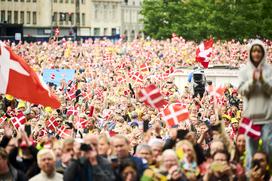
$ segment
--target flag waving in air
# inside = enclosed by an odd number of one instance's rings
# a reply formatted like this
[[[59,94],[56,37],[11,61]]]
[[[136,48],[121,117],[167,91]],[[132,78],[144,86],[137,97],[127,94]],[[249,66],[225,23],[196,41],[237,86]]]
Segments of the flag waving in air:
[[[251,120],[247,118],[243,118],[239,126],[239,131],[238,129],[239,134],[243,134],[248,136],[254,139],[258,140],[261,136],[261,127],[262,129],[261,125],[254,125],[252,121],[253,120]]]
[[[163,96],[160,92],[160,90],[154,85],[152,84],[140,90],[139,94],[140,100],[141,102],[142,100],[145,104],[158,109],[163,107],[167,105],[169,103],[165,100],[164,100]]]
[[[198,48],[196,52],[196,61],[200,63],[201,63],[204,68],[208,68],[209,62],[208,58],[211,56],[213,44],[214,42],[212,38],[209,40],[207,40],[201,43]]]
[[[17,98],[36,104],[40,104],[44,106],[49,106],[55,108],[60,108],[60,103],[54,95],[52,95],[46,87],[32,68],[26,63],[24,59],[18,56],[13,52],[12,52],[11,48],[0,42],[0,93],[9,94]]]
[[[163,120],[166,121],[166,122],[169,127],[173,127],[174,126],[179,124],[177,123],[187,120],[189,117],[189,111],[180,104],[170,104],[160,113]]]

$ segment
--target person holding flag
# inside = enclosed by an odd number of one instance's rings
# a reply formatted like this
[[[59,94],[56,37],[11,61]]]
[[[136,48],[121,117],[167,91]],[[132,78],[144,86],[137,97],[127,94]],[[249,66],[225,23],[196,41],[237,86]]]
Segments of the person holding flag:
[[[272,155],[272,105],[271,107],[272,99],[272,69],[271,65],[268,65],[266,61],[266,50],[265,46],[263,42],[259,40],[253,40],[249,46],[249,52],[248,61],[246,65],[241,69],[239,74],[240,82],[238,88],[239,93],[244,97],[244,115],[247,119],[243,120],[252,120],[248,123],[248,128],[247,132],[252,132],[258,130],[255,126],[262,126],[260,135],[262,143],[262,148],[268,155]],[[248,171],[251,167],[251,160],[254,154],[257,150],[259,146],[259,140],[247,136],[246,145],[246,151],[247,155],[246,166]],[[243,121],[242,121],[241,125],[243,125]],[[247,126],[245,124],[244,128]]]

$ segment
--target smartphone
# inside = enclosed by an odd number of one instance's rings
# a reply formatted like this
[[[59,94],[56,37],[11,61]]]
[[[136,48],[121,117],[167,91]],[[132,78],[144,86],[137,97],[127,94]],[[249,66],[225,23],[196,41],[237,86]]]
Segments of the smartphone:
[[[31,135],[31,125],[25,125],[24,129],[28,137]]]
[[[258,170],[260,167],[260,161],[258,160],[253,160],[252,163],[252,168],[257,167]]]

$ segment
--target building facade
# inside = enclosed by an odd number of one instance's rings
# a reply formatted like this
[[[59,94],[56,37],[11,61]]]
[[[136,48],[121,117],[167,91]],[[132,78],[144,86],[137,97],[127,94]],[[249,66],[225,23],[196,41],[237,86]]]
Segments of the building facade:
[[[49,36],[53,34],[58,27],[61,36],[75,35],[84,36],[109,36],[121,34],[127,34],[129,39],[134,39],[141,30],[143,26],[139,23],[140,15],[140,0],[96,0],[0,0],[0,23],[23,24],[24,36]]]
[[[122,11],[122,17],[121,15],[122,21],[121,30],[121,34],[125,35],[129,41],[130,41],[140,36],[142,36],[143,25],[141,21],[142,18],[140,12],[141,10],[142,0],[124,0],[122,3],[121,7]]]

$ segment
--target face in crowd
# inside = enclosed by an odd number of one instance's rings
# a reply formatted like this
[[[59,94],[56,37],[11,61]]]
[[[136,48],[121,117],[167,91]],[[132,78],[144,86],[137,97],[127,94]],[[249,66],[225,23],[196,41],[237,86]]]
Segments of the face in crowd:
[[[44,149],[40,151],[37,156],[38,164],[39,168],[45,173],[49,176],[50,176],[54,173],[55,169],[55,157],[53,151],[49,149]]]

